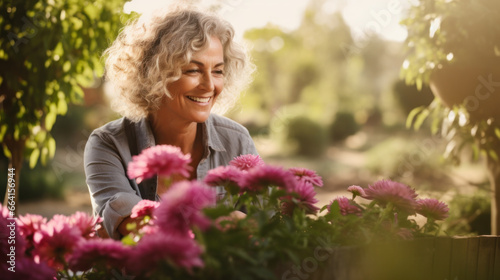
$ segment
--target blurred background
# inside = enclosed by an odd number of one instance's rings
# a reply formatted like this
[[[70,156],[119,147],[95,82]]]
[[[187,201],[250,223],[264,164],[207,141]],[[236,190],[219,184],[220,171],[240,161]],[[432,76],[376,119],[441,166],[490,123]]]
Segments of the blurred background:
[[[447,142],[440,134],[431,134],[431,122],[423,121],[419,130],[406,126],[407,115],[416,107],[429,105],[435,97],[425,83],[419,91],[416,85],[407,85],[400,72],[407,53],[407,29],[399,23],[419,1],[403,0],[315,0],[287,1],[235,0],[193,1],[216,9],[235,26],[238,38],[248,46],[256,68],[253,84],[242,94],[239,103],[225,115],[246,126],[252,135],[261,156],[267,163],[291,167],[303,167],[315,170],[324,178],[325,186],[317,191],[321,207],[339,195],[346,195],[345,189],[352,184],[365,187],[379,179],[389,179],[402,182],[416,189],[424,197],[429,196],[447,201],[451,210],[451,216],[443,227],[451,234],[489,233],[490,211],[490,187],[483,159],[471,160],[472,150],[465,147],[458,156],[460,164],[444,158]],[[20,182],[20,213],[37,213],[49,217],[55,214],[70,214],[78,210],[92,212],[83,169],[83,152],[86,141],[92,130],[119,117],[109,109],[108,86],[98,77],[91,86],[84,88],[84,98],[77,104],[69,104],[66,115],[58,116],[51,133],[57,144],[55,156],[44,165],[38,163],[32,170],[25,161]],[[133,1],[125,5],[125,12],[146,12],[160,5],[154,1]],[[0,170],[7,170],[8,159],[1,153]],[[6,173],[1,171],[0,181],[6,182]],[[5,189],[2,183],[0,188],[3,195]]]

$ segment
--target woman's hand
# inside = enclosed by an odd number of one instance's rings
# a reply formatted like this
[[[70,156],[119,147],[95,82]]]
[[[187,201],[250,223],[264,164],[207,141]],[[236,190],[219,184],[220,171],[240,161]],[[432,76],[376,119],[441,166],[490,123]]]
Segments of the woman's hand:
[[[136,224],[136,228],[138,229],[141,227],[140,224],[140,220],[135,219],[128,216],[120,223],[117,229],[119,233],[123,236],[129,235],[128,234],[132,231],[127,230],[127,225],[130,223],[134,223]]]
[[[247,215],[244,213],[238,210],[234,211],[229,214],[229,217],[233,220],[239,220],[244,219]]]

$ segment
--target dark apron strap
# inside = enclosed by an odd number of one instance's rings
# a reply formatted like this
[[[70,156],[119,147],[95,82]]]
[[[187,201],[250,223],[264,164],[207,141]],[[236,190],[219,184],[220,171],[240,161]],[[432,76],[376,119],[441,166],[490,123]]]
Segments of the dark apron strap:
[[[155,175],[154,177],[144,180],[138,184],[139,189],[141,198],[150,200],[155,201],[156,199],[156,185],[157,179]],[[130,150],[131,156],[137,155],[139,154],[138,149],[136,133],[134,124],[128,119],[124,117],[124,126],[126,135]],[[133,180],[132,178],[128,180]]]

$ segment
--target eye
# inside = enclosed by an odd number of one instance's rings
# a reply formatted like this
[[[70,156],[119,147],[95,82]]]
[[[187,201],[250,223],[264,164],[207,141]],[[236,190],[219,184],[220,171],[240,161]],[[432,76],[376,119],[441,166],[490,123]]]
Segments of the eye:
[[[219,76],[223,76],[224,75],[224,71],[222,70],[214,70],[213,73],[214,75]]]
[[[187,69],[189,70],[185,70],[184,73],[187,74],[201,73],[201,70],[199,69]]]

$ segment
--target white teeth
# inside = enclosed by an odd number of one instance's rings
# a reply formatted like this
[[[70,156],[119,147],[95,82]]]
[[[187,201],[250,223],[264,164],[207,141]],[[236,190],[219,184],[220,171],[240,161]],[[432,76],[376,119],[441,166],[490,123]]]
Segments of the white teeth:
[[[202,103],[206,103],[209,102],[209,101],[211,97],[201,98],[192,96],[188,96],[188,98],[194,101]]]

